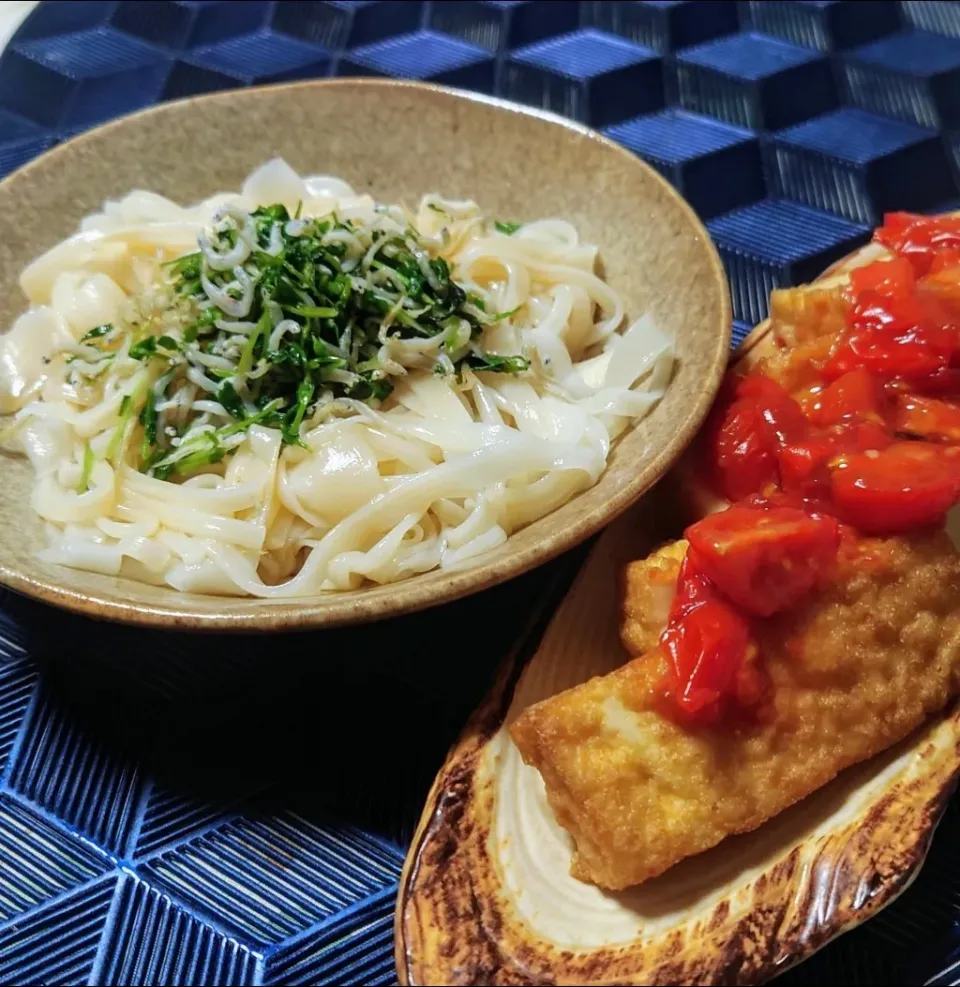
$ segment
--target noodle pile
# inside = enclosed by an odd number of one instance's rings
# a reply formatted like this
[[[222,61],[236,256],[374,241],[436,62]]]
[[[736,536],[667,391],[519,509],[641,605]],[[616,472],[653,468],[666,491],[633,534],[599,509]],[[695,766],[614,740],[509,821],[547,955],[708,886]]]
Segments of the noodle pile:
[[[670,343],[645,315],[624,330],[625,312],[618,294],[594,273],[598,253],[566,222],[501,223],[485,217],[474,203],[425,196],[416,211],[380,205],[336,178],[301,178],[279,159],[257,168],[237,194],[222,193],[186,209],[150,192],[135,191],[84,220],[79,232],[31,263],[20,280],[32,306],[0,341],[0,412],[14,415],[10,433],[36,469],[32,506],[48,528],[47,561],[196,592],[278,598],[301,597],[461,566],[595,483],[604,470],[613,439],[656,405],[671,377],[674,358]]]

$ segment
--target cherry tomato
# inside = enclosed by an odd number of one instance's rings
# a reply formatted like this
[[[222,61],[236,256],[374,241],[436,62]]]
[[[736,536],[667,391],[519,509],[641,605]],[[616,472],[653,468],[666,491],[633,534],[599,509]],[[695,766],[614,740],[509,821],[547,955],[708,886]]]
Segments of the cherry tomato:
[[[935,255],[931,264],[929,271],[929,275],[936,275],[946,271],[953,271],[960,266],[960,246],[951,247],[945,248]],[[956,290],[956,279],[953,279],[953,286]]]
[[[689,551],[698,569],[741,609],[756,616],[769,616],[796,602],[828,574],[835,559],[840,540],[839,526],[833,518],[826,516],[815,517],[804,511],[787,507],[763,507],[735,505],[690,526],[685,533],[690,545]]]
[[[716,592],[688,554],[681,567],[677,595],[668,623],[660,642],[668,658],[669,670],[664,687],[681,714],[703,720],[714,719],[718,714],[720,701],[731,692],[744,659],[750,637],[750,627],[747,619]]]
[[[834,380],[858,368],[864,368],[883,381],[902,378],[930,377],[949,367],[951,363],[951,346],[932,337],[930,333],[910,332],[898,336],[868,330],[850,334],[837,346],[823,370],[825,379]]]
[[[771,687],[754,640],[754,622],[785,610],[828,578],[841,558],[852,552],[862,566],[861,534],[893,534],[938,522],[960,498],[960,218],[890,214],[874,237],[895,255],[852,271],[846,291],[779,291],[771,301],[775,320],[791,326],[795,346],[777,357],[777,381],[759,371],[728,379],[701,440],[709,453],[703,458],[719,491],[736,504],[687,528],[688,547],[668,625],[660,639],[669,667],[663,693],[675,715],[690,722],[710,722],[736,708],[758,715]],[[800,397],[802,405],[778,381]]]
[[[895,388],[905,388],[912,392],[929,395],[951,395],[960,397],[960,369],[943,368],[931,374],[912,377],[908,380],[894,379],[890,384]]]
[[[843,423],[813,433],[801,441],[787,444],[777,454],[782,487],[786,491],[805,492],[820,486],[829,489],[830,476],[828,467],[832,460],[844,453],[883,449],[892,444],[894,439],[885,426],[873,422]]]
[[[788,491],[778,490],[771,493],[752,496],[740,502],[740,506],[766,510],[777,508],[787,508],[802,512],[812,517],[831,516],[829,500],[815,492],[801,491]]]
[[[874,240],[885,244],[885,235],[898,232],[916,223],[925,221],[928,217],[921,214],[916,214],[904,211],[896,211],[884,214],[882,226],[875,231]]]
[[[848,317],[848,331],[832,354],[823,371],[825,377],[830,381],[861,367],[880,378],[887,379],[929,375],[951,365],[952,360],[960,351],[960,336],[955,317],[933,297],[923,298],[917,295],[887,296],[868,290],[858,298]]]
[[[864,368],[860,367],[841,376],[826,388],[817,398],[807,415],[814,424],[822,426],[833,425],[845,419],[860,418],[878,422],[882,421],[881,406],[881,392],[879,384],[875,377]]]
[[[897,400],[894,426],[897,431],[922,438],[960,442],[960,406],[927,396],[903,394]]]
[[[856,332],[875,331],[885,340],[906,345],[907,342],[916,341],[935,348],[941,348],[948,353],[956,352],[958,339],[956,314],[935,295],[919,292],[908,295],[884,295],[874,292],[865,292],[848,315],[848,325]]]
[[[853,270],[850,276],[850,290],[855,298],[868,291],[872,291],[884,296],[910,294],[915,286],[916,278],[912,265],[906,260],[895,256],[891,261],[877,261]]]
[[[716,592],[708,577],[694,562],[688,552],[682,561],[670,614],[670,620],[682,615],[686,610],[714,597]]]
[[[736,402],[729,410],[725,421],[717,437],[714,453],[715,469],[720,493],[730,500],[737,500],[777,481],[776,447],[760,408],[752,402]]]
[[[930,273],[918,282],[916,290],[917,294],[931,310],[939,322],[948,329],[952,327],[956,333],[956,327],[960,322],[960,262],[957,264],[937,270],[932,268]],[[950,367],[958,367],[958,350],[954,349],[951,355]],[[935,263],[940,260],[941,255],[937,255]]]
[[[745,401],[749,400],[754,402],[759,406],[772,434],[778,445],[795,438],[806,430],[807,424],[801,408],[784,387],[771,378],[759,373],[744,378],[737,389],[738,398]]]
[[[906,213],[892,213],[884,216],[884,225],[874,233],[874,239],[910,262],[918,275],[923,275],[929,270],[937,254],[960,247],[960,218],[949,216],[929,217]]]
[[[840,518],[865,533],[878,534],[902,532],[938,522],[960,497],[960,448],[942,446],[920,441],[897,442],[883,450],[854,453],[843,456],[831,472],[831,497]]]
[[[757,374],[745,378],[737,385],[733,401],[727,409],[723,422],[712,441],[712,458],[719,491],[730,500],[737,500],[777,482],[777,451],[787,441],[804,433],[808,425],[799,405],[782,387],[770,378]]]

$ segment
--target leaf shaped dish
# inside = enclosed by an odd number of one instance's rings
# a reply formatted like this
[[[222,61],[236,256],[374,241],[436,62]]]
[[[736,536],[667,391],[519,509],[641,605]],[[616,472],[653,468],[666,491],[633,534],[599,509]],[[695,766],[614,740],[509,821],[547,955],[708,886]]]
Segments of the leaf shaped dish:
[[[396,922],[397,966],[403,984],[754,984],[764,982],[875,914],[910,885],[924,859],[934,830],[960,772],[960,711],[950,711],[883,755],[843,772],[831,783],[750,834],[731,838],[635,889],[611,895],[569,875],[573,843],[552,817],[539,773],[523,763],[506,730],[528,705],[621,665],[626,659],[619,640],[619,577],[625,562],[642,556],[678,529],[669,513],[681,498],[668,488],[637,505],[602,534],[526,665],[518,652],[506,662],[495,685],[452,750],[431,791],[401,879]],[[869,246],[826,272],[821,283],[877,256]],[[746,339],[739,354],[745,358],[771,330],[765,322]]]

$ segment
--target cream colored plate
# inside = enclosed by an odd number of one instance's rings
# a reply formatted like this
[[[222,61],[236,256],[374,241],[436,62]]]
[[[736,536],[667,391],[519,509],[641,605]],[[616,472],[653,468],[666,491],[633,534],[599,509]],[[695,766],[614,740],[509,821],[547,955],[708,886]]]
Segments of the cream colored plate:
[[[401,881],[396,923],[397,964],[402,984],[754,984],[764,982],[877,912],[910,885],[925,857],[934,828],[960,774],[960,709],[938,718],[889,752],[841,774],[836,780],[750,834],[729,839],[638,888],[611,895],[569,876],[572,846],[547,805],[540,774],[522,762],[506,731],[510,723],[531,704],[622,665],[627,658],[619,640],[619,579],[626,561],[643,557],[682,528],[677,512],[701,516],[718,506],[696,482],[694,448],[655,496],[635,506],[602,535],[522,673],[523,657],[515,654],[450,754],[431,791]],[[825,271],[819,284],[830,285],[854,268],[884,255],[883,249],[871,244]],[[737,358],[753,362],[775,342],[769,323],[762,323],[742,342]],[[960,511],[954,511],[949,528],[959,546]]]
[[[753,984],[763,982],[877,912],[907,887],[925,857],[933,830],[960,769],[960,715],[943,718],[884,755],[852,770],[751,834],[730,839],[636,889],[612,895],[570,878],[571,843],[548,807],[539,773],[523,764],[506,727],[528,705],[622,664],[625,657],[618,636],[618,575],[626,561],[647,554],[661,529],[650,503],[633,508],[601,537],[511,693],[514,663],[503,669],[500,681],[454,749],[433,787],[402,878],[397,916],[397,962],[402,984]]]

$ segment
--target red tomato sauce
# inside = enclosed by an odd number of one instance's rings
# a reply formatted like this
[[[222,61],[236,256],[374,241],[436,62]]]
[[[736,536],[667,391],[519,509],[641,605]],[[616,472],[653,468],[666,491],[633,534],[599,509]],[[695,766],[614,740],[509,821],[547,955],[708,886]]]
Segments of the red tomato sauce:
[[[960,218],[889,214],[873,237],[894,255],[852,271],[849,284],[832,292],[795,292],[792,300],[773,304],[773,319],[789,320],[796,343],[777,373],[761,365],[744,374],[729,374],[706,429],[707,473],[711,484],[732,506],[687,528],[689,545],[669,620],[660,642],[670,668],[662,686],[674,713],[691,722],[713,722],[726,712],[759,709],[765,694],[757,653],[756,622],[780,613],[826,582],[834,570],[843,533],[884,536],[943,523],[946,511],[960,500]]]

